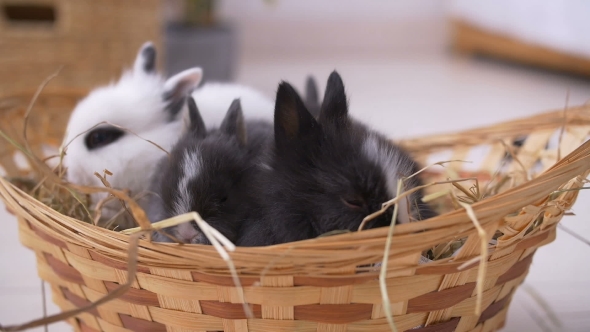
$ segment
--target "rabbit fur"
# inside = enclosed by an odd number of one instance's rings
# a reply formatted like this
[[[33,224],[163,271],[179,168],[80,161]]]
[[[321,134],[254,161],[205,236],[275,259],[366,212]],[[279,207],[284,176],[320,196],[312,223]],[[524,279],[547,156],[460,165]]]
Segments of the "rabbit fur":
[[[260,218],[247,221],[236,244],[244,246],[261,246],[313,238],[334,230],[345,230],[356,231],[364,217],[380,209],[382,204],[397,196],[397,181],[418,171],[416,163],[399,147],[391,143],[379,134],[350,119],[343,82],[337,73],[333,72],[329,77],[318,120],[311,114],[293,87],[285,82],[280,83],[276,97],[274,127],[274,143],[270,149],[270,167],[259,176]],[[399,213],[396,222],[401,223],[428,218],[435,214],[421,199],[419,191],[400,202]],[[393,214],[392,209],[368,223],[366,229],[389,225]],[[418,186],[419,181],[414,177],[404,182],[404,191]]]
[[[155,194],[147,210],[150,220],[156,221],[193,211],[198,212],[205,221],[220,232],[232,242],[236,240],[242,222],[251,211],[248,207],[258,198],[249,192],[258,167],[258,157],[266,144],[272,136],[272,125],[267,122],[256,121],[244,122],[239,98],[233,101],[218,129],[207,130],[193,99],[188,98],[190,124],[189,129],[178,142],[171,152],[170,158],[166,157],[162,160],[154,178],[152,187]],[[183,243],[193,243],[210,244],[194,221],[165,229],[164,231]],[[170,238],[160,233],[154,233],[154,241],[171,242]]]
[[[306,78],[305,89],[305,95],[304,101],[308,111],[316,118],[319,116],[320,108],[321,106],[319,96],[319,92],[315,78],[311,74]]]
[[[129,190],[132,196],[145,193],[157,162],[165,153],[157,147],[145,140],[151,141],[167,151],[171,149],[186,128],[183,119],[187,113],[186,106],[186,98],[192,92],[200,102],[202,113],[206,115],[204,119],[210,125],[217,125],[233,99],[242,97],[244,109],[254,116],[272,118],[273,103],[255,90],[235,84],[207,84],[195,91],[202,78],[202,70],[198,68],[191,68],[173,76],[166,80],[156,72],[156,50],[151,42],[147,42],[140,48],[132,69],[124,72],[117,82],[94,89],[84,99],[79,102],[71,114],[62,146],[66,153],[62,164],[67,168],[66,177],[69,182],[82,185],[103,187],[101,181],[93,174],[108,169],[113,175],[107,178],[114,188]],[[102,211],[103,220],[114,216],[122,207],[115,201],[105,205]],[[107,197],[106,193],[91,194],[93,205]]]

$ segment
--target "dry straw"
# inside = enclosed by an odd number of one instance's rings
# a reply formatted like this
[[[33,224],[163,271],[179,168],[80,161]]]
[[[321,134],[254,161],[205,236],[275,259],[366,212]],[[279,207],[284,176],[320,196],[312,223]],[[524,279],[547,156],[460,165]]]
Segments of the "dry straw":
[[[151,226],[144,213],[124,192],[108,188],[65,187],[81,196],[98,190],[105,191],[124,201],[140,226],[138,230],[116,232],[64,215],[4,179],[0,179],[0,195],[10,211],[18,217],[20,241],[36,253],[39,276],[51,286],[53,299],[64,311],[77,310],[68,320],[77,331],[388,331],[493,331],[503,326],[510,301],[517,286],[524,280],[536,248],[554,240],[557,224],[572,206],[590,171],[590,142],[585,142],[590,130],[590,107],[568,108],[566,119],[563,110],[453,134],[431,136],[400,142],[424,165],[431,154],[449,150],[453,160],[465,160],[471,148],[485,144],[490,149],[480,166],[457,162],[445,164],[445,172],[432,167],[422,173],[427,183],[442,183],[426,188],[430,200],[452,207],[449,212],[432,219],[393,227],[340,234],[304,241],[260,248],[235,248],[204,225],[216,246],[153,243],[139,235]],[[41,156],[41,144],[60,144],[68,112],[83,92],[44,90],[39,96],[28,123],[30,153]],[[4,136],[14,140],[0,143],[0,162],[10,177],[21,179],[29,175],[49,186],[59,184],[61,172],[38,171],[41,166],[30,161],[33,172],[20,169],[12,159],[19,143],[21,148],[23,116],[33,93],[0,97],[1,127]],[[504,143],[527,134],[526,140],[507,162]],[[193,219],[201,225],[202,220],[196,213],[161,222],[158,227]],[[440,258],[422,265],[423,254],[434,249]],[[564,127],[558,147],[546,146],[554,134]],[[66,314],[26,325],[44,324]],[[21,330],[23,325],[3,328],[12,331]],[[557,148],[565,157],[558,160]],[[442,253],[457,244],[461,247]]]

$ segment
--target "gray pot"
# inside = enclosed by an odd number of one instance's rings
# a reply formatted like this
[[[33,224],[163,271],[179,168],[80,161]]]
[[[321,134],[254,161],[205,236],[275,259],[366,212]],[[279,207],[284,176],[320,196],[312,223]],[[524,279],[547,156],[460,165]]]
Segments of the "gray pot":
[[[197,66],[202,67],[204,72],[204,81],[218,81],[227,82],[233,79],[235,65],[237,57],[236,33],[233,27],[226,25],[216,25],[203,27],[173,24],[166,27],[165,42],[166,58],[165,69],[169,76],[186,69]]]

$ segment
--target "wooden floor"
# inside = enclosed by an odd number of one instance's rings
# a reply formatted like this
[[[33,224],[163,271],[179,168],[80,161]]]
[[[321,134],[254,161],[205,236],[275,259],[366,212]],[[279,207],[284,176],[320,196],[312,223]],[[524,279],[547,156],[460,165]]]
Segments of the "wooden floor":
[[[539,67],[583,76],[590,77],[590,58],[569,54],[552,49],[527,43],[516,39],[496,34],[476,27],[467,23],[460,21],[454,21],[452,24],[452,38],[454,47],[457,51],[468,54],[479,54]]]

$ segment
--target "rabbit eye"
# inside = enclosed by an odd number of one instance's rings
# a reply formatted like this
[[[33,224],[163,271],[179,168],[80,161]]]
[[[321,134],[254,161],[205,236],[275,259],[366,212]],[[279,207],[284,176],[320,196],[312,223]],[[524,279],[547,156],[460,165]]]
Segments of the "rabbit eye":
[[[220,201],[222,203],[226,202],[228,198],[226,197],[228,196],[225,196],[221,198]]]
[[[342,202],[348,207],[356,210],[364,208],[365,204],[363,200],[358,198],[343,198],[345,197],[341,198]]]
[[[107,145],[119,139],[125,133],[121,130],[116,128],[108,127],[110,128],[98,128],[93,130],[86,135],[85,141],[86,147],[90,150],[96,149]]]

